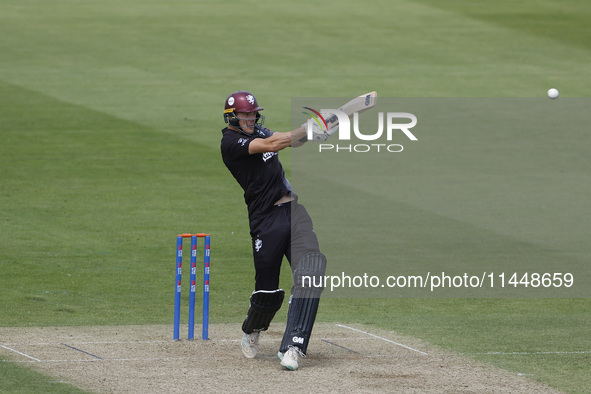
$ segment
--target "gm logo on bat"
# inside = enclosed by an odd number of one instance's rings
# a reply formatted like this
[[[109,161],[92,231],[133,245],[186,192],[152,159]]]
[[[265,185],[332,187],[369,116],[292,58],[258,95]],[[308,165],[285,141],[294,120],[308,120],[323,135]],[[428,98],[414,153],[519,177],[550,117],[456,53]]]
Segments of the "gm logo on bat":
[[[359,116],[358,112],[353,112],[353,134],[358,140],[365,141],[376,141],[380,139],[384,133],[384,118],[386,118],[386,141],[391,142],[395,133],[402,132],[410,141],[418,141],[415,135],[409,130],[417,125],[417,118],[414,114],[405,112],[387,112],[384,117],[384,112],[378,112],[378,131],[371,133],[366,133],[359,130]],[[306,125],[307,136],[308,140],[316,140],[320,139],[326,141],[327,138],[338,130],[338,141],[350,141],[352,137],[351,128],[351,122],[348,115],[344,112],[337,109],[322,109],[318,112],[308,107],[304,107],[318,115],[308,119]],[[402,152],[404,148],[401,144],[376,143],[367,144],[369,143],[358,144],[337,144],[319,143],[319,152],[327,151],[357,153],[376,152],[386,152],[395,153]],[[338,119],[338,123],[330,127],[326,121],[325,117],[329,117],[329,124],[334,120]],[[319,135],[319,131],[325,133]],[[404,122],[405,118],[408,122]]]

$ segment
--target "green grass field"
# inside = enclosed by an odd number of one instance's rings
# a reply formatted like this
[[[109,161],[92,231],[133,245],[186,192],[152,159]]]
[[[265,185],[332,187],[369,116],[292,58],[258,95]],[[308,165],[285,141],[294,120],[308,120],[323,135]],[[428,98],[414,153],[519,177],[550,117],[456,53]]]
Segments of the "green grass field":
[[[290,128],[292,97],[349,97],[374,89],[383,97],[543,97],[549,87],[559,88],[562,97],[590,97],[591,31],[591,4],[581,0],[455,1],[424,0],[359,2],[343,1],[312,2],[206,1],[78,1],[0,0],[0,207],[0,306],[0,327],[28,326],[167,324],[172,322],[174,242],[177,232],[208,232],[212,234],[212,323],[242,322],[254,281],[246,211],[241,190],[224,167],[218,151],[224,98],[234,90],[249,89],[265,109],[266,125],[279,131]],[[323,321],[367,323],[411,335],[570,392],[591,391],[591,302],[588,298],[572,299],[357,299],[326,299],[317,319]],[[449,205],[439,205],[423,193],[417,201],[409,190],[393,198],[407,209],[396,225],[424,234],[452,223],[468,223],[471,228],[494,228],[499,255],[516,255],[527,239],[528,254],[590,262],[588,201],[591,190],[588,153],[591,144],[588,137],[566,133],[551,151],[574,160],[563,176],[555,173],[557,185],[576,185],[562,220],[557,212],[535,223],[514,222],[510,229],[474,205],[460,215]],[[0,362],[0,391],[65,392],[49,378],[30,377],[30,371],[10,362]],[[417,255],[437,256],[430,244],[409,241],[398,248],[402,261]],[[517,219],[529,205],[515,196],[503,214]],[[564,188],[544,188],[544,199],[558,207],[566,194]],[[437,240],[462,255],[462,245],[451,232]],[[489,187],[469,189],[474,200],[490,201]],[[461,176],[479,178],[481,166],[462,167]],[[470,253],[491,256],[485,242],[471,245]],[[280,156],[289,174],[292,157],[286,151]],[[408,164],[428,174],[425,162]],[[289,270],[284,270],[282,285],[289,288]],[[527,167],[531,155],[517,155]],[[316,201],[302,200],[313,212]],[[462,229],[474,239],[482,233]],[[538,176],[543,177],[547,169],[542,164]],[[285,319],[285,307],[277,319]],[[511,190],[498,190],[505,197]]]

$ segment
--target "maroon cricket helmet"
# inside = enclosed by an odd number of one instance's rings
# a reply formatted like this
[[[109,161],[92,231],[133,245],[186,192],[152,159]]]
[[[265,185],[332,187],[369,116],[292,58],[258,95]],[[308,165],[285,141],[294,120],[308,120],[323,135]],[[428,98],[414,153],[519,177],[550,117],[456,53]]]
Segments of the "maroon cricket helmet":
[[[257,101],[254,95],[247,91],[238,91],[229,95],[225,102],[224,113],[227,113],[229,109],[232,109],[232,112],[251,112],[260,111],[264,109],[258,105]]]
[[[225,102],[225,107],[223,113],[225,122],[237,128],[241,131],[244,132],[240,126],[240,123],[236,113],[256,112],[256,123],[262,126],[265,118],[258,113],[264,109],[259,106],[255,97],[253,94],[247,91],[236,91],[228,96]]]

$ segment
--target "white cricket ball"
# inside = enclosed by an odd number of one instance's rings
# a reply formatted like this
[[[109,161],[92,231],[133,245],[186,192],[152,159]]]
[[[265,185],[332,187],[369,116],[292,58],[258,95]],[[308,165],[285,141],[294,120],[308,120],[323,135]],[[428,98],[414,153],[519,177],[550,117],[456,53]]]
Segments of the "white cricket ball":
[[[552,88],[548,90],[547,94],[550,99],[554,99],[558,98],[559,94],[559,91],[557,89],[553,88]]]

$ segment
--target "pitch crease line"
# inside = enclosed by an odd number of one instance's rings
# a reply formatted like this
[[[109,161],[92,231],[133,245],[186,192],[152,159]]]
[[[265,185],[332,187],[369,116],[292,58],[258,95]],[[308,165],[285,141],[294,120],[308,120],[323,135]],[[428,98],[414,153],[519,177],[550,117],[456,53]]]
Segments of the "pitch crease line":
[[[10,351],[14,352],[18,354],[26,357],[38,362],[40,362],[42,361],[38,359],[26,354],[11,348],[3,345],[0,345],[0,347],[4,348]]]
[[[591,354],[591,351],[541,351],[539,352],[493,352],[471,353],[461,353],[464,355],[550,355],[554,354],[558,355],[565,354]]]
[[[370,336],[374,338],[382,340],[396,345],[407,349],[418,353],[424,355],[428,355],[428,353],[418,350],[408,346],[376,335],[371,333],[350,327],[344,325],[338,324],[336,324],[336,326],[348,329],[354,331],[362,333]]]

